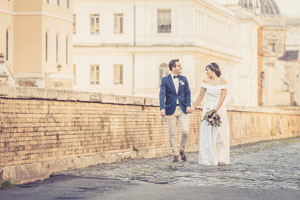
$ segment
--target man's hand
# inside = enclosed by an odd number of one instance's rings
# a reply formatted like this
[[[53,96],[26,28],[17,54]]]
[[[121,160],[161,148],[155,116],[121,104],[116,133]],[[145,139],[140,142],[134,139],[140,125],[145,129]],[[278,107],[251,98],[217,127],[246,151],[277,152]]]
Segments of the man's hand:
[[[162,109],[160,112],[161,116],[164,117],[166,116],[165,111],[165,109]]]
[[[193,112],[193,109],[191,107],[187,107],[187,113],[189,114]]]

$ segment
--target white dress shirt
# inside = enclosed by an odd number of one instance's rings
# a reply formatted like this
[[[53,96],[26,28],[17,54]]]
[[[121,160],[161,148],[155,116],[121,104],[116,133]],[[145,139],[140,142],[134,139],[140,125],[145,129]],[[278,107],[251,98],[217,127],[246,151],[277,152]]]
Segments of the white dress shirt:
[[[173,75],[171,72],[171,76],[175,87],[176,93],[177,94],[178,94],[179,82],[179,78],[173,78],[173,76],[179,76],[177,75]],[[178,98],[176,103],[179,104]]]

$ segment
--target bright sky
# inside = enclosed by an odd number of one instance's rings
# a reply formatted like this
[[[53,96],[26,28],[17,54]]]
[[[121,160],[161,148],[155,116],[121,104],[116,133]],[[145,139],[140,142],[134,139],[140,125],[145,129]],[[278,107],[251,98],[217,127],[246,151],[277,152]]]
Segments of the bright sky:
[[[275,1],[279,7],[279,8],[283,15],[300,15],[300,0],[275,0]],[[222,4],[237,4],[239,0],[214,0]]]
[[[289,14],[294,15],[300,15],[300,1],[298,0],[275,0],[275,1],[279,7],[280,11],[281,9],[282,14],[289,15]]]

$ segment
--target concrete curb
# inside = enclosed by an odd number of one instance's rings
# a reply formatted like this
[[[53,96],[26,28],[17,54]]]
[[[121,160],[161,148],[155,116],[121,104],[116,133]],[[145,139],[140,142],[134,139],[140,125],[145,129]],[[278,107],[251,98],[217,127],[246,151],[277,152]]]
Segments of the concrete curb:
[[[161,157],[169,155],[170,149],[169,147],[161,147],[163,148],[149,149],[142,149],[137,152],[136,151],[116,152],[104,153],[106,154],[65,159],[36,163],[20,165],[10,166],[4,167],[0,172],[0,182],[8,176],[10,181],[15,184],[21,184],[41,180],[48,178],[51,174],[68,170],[88,167],[89,166],[100,164],[118,162],[128,159],[139,159],[148,158]]]
[[[3,170],[4,169],[0,168],[0,189],[2,187],[3,179]]]

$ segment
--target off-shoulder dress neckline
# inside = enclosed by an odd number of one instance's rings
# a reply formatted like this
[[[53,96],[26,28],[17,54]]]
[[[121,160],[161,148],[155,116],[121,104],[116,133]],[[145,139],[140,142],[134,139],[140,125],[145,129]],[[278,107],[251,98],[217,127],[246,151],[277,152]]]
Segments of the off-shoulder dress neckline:
[[[218,88],[223,89],[227,88],[227,85],[226,84],[218,85],[212,85],[204,83],[202,83],[200,84],[206,88]]]
[[[226,84],[216,85],[212,85],[205,83],[200,83],[208,86],[226,86]]]

